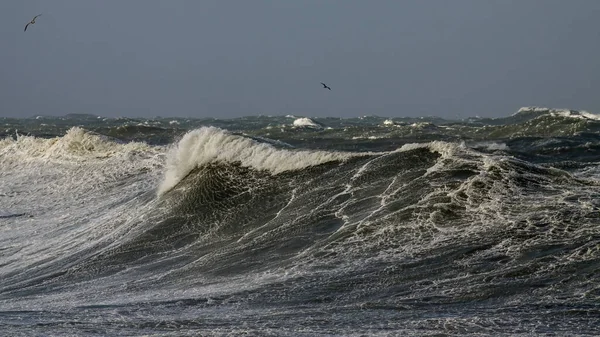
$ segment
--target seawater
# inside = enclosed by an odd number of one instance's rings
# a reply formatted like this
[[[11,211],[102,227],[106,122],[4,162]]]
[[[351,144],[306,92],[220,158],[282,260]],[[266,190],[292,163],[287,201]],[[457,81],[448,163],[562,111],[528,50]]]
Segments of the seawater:
[[[0,327],[5,335],[87,335],[328,336],[463,335],[518,336],[545,335],[600,335],[600,169],[600,122],[596,115],[578,111],[529,108],[507,118],[448,121],[438,118],[382,118],[374,116],[351,119],[315,118],[301,124],[298,117],[249,117],[230,120],[172,118],[114,119],[85,115],[1,120],[0,163]]]

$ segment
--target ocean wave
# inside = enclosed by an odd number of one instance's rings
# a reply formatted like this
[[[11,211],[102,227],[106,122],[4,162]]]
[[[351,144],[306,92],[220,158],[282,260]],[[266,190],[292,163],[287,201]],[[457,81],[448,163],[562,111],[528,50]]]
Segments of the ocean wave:
[[[168,153],[167,160],[165,178],[158,190],[159,196],[169,190],[195,168],[213,162],[239,163],[243,166],[266,171],[276,174],[286,171],[297,170],[333,161],[343,161],[357,155],[348,153],[320,151],[297,151],[278,149],[269,144],[261,143],[249,138],[233,134],[227,131],[213,127],[205,127],[187,133]]]
[[[513,116],[520,115],[529,115],[533,114],[540,115],[547,115],[565,117],[579,119],[583,119],[600,120],[600,115],[591,113],[584,110],[560,109],[554,109],[543,107],[522,107]]]
[[[484,149],[490,151],[506,151],[510,149],[506,143],[502,142],[485,141],[483,142],[479,142],[469,145],[472,147],[478,149]]]
[[[292,125],[295,127],[300,127],[311,128],[322,129],[323,127],[322,125],[309,118],[304,117],[295,119]]]
[[[446,328],[448,321],[439,316],[466,317],[460,329],[477,324],[491,334],[507,333],[504,325],[514,327],[512,332],[539,331],[539,317],[554,309],[557,317],[569,316],[546,330],[560,327],[570,331],[598,331],[588,318],[597,313],[599,244],[600,232],[597,160],[570,172],[510,156],[510,149],[524,147],[596,149],[595,135],[576,140],[574,148],[562,137],[552,141],[520,139],[492,143],[437,141],[394,145],[397,150],[371,153],[352,153],[287,149],[286,144],[244,136],[212,127],[191,130],[169,148],[124,143],[76,129],[58,139],[44,140],[31,137],[4,141],[0,147],[0,279],[0,308],[22,327],[21,314],[52,332],[47,321],[81,335],[81,321],[94,325],[128,326],[139,333],[139,326],[176,326],[167,333],[195,332],[206,327],[206,317],[226,328],[248,322],[284,325],[294,332],[300,319],[319,325],[323,313],[337,318],[340,325],[356,324],[356,318],[372,313],[362,324],[383,316],[386,330],[392,322],[407,324],[430,326],[433,320]],[[523,322],[524,312],[535,323]],[[279,319],[287,309],[288,321]],[[30,165],[11,165],[28,160]]]
[[[148,152],[157,153],[156,149],[144,143],[134,142],[124,143],[106,136],[91,132],[79,127],[73,127],[67,131],[65,136],[47,139],[30,136],[17,135],[16,139],[8,138],[0,141],[0,156],[22,156],[30,158],[62,159],[69,160],[84,160],[106,158],[131,154],[131,153]]]

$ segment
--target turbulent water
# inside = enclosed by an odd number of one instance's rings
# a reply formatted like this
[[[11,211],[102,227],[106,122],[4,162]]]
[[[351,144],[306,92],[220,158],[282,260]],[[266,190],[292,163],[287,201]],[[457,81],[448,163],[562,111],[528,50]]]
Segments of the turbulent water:
[[[586,112],[528,108],[506,118],[448,121],[438,118],[380,118],[375,116],[351,119],[258,116],[235,119],[114,119],[85,115],[0,120],[0,296],[0,331],[7,336],[61,335],[260,336],[463,336],[600,335],[600,117]]]

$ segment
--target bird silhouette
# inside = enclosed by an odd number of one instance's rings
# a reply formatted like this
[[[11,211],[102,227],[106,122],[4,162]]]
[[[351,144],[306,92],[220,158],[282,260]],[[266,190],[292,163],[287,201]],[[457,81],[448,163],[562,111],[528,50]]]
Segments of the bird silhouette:
[[[29,25],[34,24],[35,24],[35,22],[36,18],[42,15],[43,14],[38,14],[40,15],[36,15],[29,23],[27,23],[24,29],[24,31],[26,31]]]
[[[323,86],[323,88],[331,90],[331,88],[324,83],[322,81],[321,83]]]

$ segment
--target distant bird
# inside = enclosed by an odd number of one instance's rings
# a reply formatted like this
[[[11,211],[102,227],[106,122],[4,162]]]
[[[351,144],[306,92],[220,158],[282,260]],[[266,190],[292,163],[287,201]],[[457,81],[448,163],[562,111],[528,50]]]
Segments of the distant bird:
[[[35,22],[36,18],[42,15],[43,14],[38,14],[40,15],[36,15],[30,22],[26,24],[24,31],[26,31],[29,25],[31,24],[35,24]]]
[[[332,89],[325,84],[326,83],[321,82],[321,83],[323,86],[323,88],[331,90]]]

